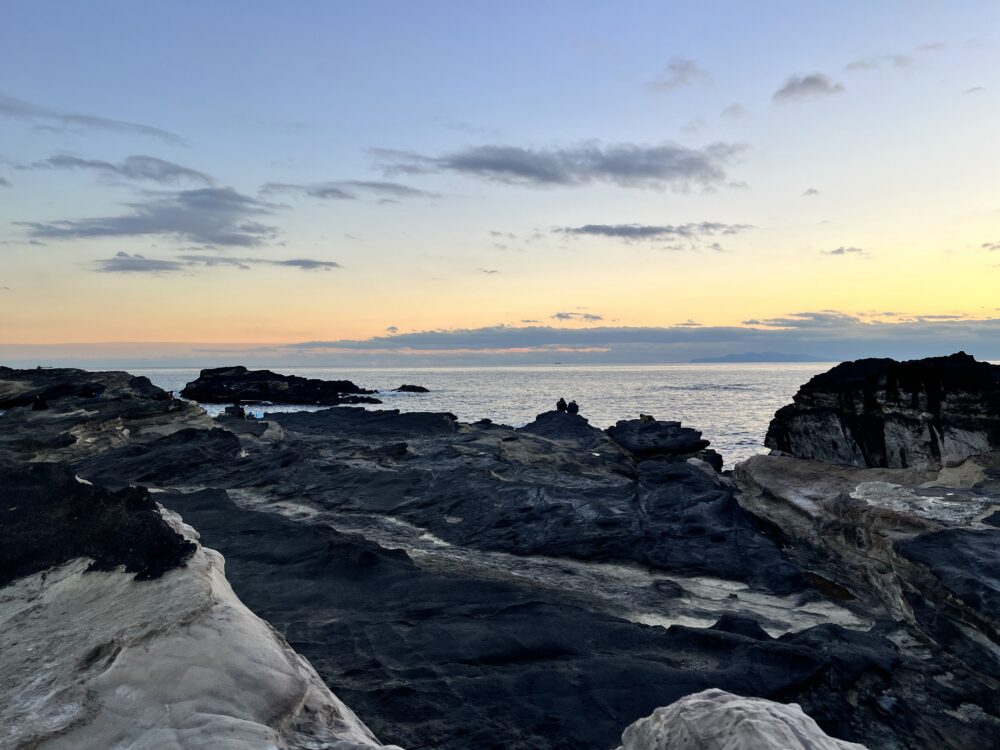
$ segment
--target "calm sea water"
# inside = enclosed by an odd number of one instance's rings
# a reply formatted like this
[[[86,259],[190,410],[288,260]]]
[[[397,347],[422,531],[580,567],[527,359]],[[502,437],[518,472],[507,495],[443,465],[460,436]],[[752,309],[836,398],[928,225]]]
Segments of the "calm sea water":
[[[773,412],[790,401],[798,387],[814,375],[833,367],[833,363],[787,364],[732,364],[637,366],[561,366],[450,368],[328,368],[308,367],[270,368],[284,373],[324,379],[349,379],[363,387],[378,389],[384,405],[369,407],[410,411],[450,411],[466,422],[484,418],[519,427],[531,421],[540,412],[552,409],[560,396],[579,402],[581,414],[601,429],[644,412],[660,419],[678,420],[699,430],[724,457],[728,466],[764,450],[762,441]],[[176,392],[198,375],[198,370],[174,368],[130,370],[149,377],[158,386]],[[431,389],[426,395],[388,392],[404,383],[421,385]],[[317,407],[268,407],[275,412]],[[206,407],[214,415],[223,407]]]

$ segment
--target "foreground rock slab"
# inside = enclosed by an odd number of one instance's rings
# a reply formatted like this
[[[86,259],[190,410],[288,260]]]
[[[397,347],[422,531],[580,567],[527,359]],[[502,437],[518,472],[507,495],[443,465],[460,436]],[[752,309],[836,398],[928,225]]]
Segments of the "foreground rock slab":
[[[214,750],[222,748],[363,750],[382,746],[352,712],[332,694],[307,661],[293,651],[279,633],[245,607],[225,581],[222,556],[197,544],[195,532],[177,519],[148,510],[148,494],[134,489],[123,505],[121,495],[86,486],[85,501],[115,509],[98,516],[82,536],[89,541],[79,549],[65,547],[60,524],[51,525],[51,508],[65,502],[68,515],[87,511],[60,493],[66,490],[65,469],[38,464],[26,474],[0,477],[3,506],[37,507],[41,498],[46,504],[33,523],[19,523],[18,541],[32,535],[39,555],[32,572],[0,588],[0,747],[68,749],[127,747]],[[115,545],[131,532],[121,517],[135,515],[151,528],[156,513],[161,540],[170,539],[167,548],[181,547],[187,554],[166,569],[132,571],[127,554],[121,568],[111,565],[122,552]],[[56,566],[47,551],[49,545],[67,552]],[[9,526],[0,526],[0,547],[11,541]]]
[[[668,707],[657,709],[653,714],[630,725],[623,734],[621,750],[865,750],[865,746],[831,738],[796,704],[783,704],[761,699],[747,698],[715,689],[688,695]]]

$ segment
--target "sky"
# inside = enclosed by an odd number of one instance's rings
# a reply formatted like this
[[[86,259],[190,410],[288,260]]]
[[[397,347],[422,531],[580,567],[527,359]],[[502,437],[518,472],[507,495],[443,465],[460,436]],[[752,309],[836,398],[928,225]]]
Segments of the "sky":
[[[1000,3],[990,2],[504,2],[170,2],[0,1],[0,361],[47,363],[95,360],[177,363],[252,361],[314,363],[670,362],[750,351],[775,351],[831,358],[941,354],[963,348],[985,359],[1000,357]]]

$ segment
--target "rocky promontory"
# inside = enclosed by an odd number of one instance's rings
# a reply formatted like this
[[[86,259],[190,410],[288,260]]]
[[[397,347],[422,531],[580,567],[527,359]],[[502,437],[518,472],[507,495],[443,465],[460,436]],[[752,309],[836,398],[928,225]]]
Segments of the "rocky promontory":
[[[949,356],[902,362],[886,359],[867,359],[843,363],[807,382],[794,397],[794,403],[780,409],[771,423],[765,440],[766,446],[797,457],[871,468],[941,468],[1000,447],[1000,365],[992,365],[960,352]]]
[[[370,396],[377,391],[363,389],[349,380],[324,380],[276,373],[269,370],[250,370],[242,366],[203,369],[199,377],[185,386],[180,395],[185,398],[203,403],[282,404],[333,406],[343,404],[378,404],[382,401]]]

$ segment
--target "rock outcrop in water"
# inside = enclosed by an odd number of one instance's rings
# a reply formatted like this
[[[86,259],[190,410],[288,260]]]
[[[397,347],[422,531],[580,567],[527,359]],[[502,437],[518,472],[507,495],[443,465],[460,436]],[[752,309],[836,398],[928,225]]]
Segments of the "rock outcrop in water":
[[[1000,446],[1000,366],[978,361],[962,352],[950,356],[903,362],[886,359],[868,359],[844,363],[810,380],[794,397],[794,403],[778,411],[768,430],[766,446],[797,457],[871,468],[942,468]]]
[[[430,392],[428,388],[422,386],[410,384],[404,384],[392,390],[396,392],[419,393],[425,393]]]
[[[122,374],[63,371],[64,389],[42,412],[18,405],[0,415],[0,461],[65,463],[55,475],[88,480],[102,497],[151,497],[127,485],[141,485],[198,531],[202,547],[151,581],[134,581],[134,572],[82,572],[90,560],[27,574],[0,590],[0,621],[21,616],[22,582],[53,580],[52,596],[112,578],[120,599],[74,599],[64,606],[92,618],[147,605],[142,593],[201,576],[216,549],[226,556],[227,580],[250,610],[267,620],[382,740],[410,748],[520,750],[614,747],[625,726],[684,697],[711,688],[799,705],[829,736],[890,750],[987,748],[1000,727],[995,706],[998,674],[988,646],[996,641],[991,552],[992,466],[987,462],[936,471],[854,468],[774,455],[736,469],[746,494],[704,463],[704,441],[679,426],[647,419],[620,425],[617,440],[577,415],[547,412],[520,430],[487,422],[466,425],[450,415],[343,408],[265,415],[264,419],[208,418],[199,408],[155,389],[143,398],[110,387],[99,393],[78,390],[81,383],[119,381]],[[205,604],[155,658],[108,678],[107,687],[143,686],[145,727],[178,727],[154,705],[173,703],[142,676],[179,658],[203,659],[224,676],[240,664],[241,644],[280,654],[298,678],[275,682],[274,669],[226,683],[203,683],[206,714],[247,719],[247,731],[278,732],[277,746],[336,746],[321,731],[331,725],[364,748],[374,742],[341,708],[316,709],[320,724],[280,735],[304,717],[274,684],[313,685],[298,658],[257,619],[253,637],[215,622],[216,604]],[[32,657],[0,648],[0,672],[13,675],[11,693],[32,699]],[[77,684],[79,662],[105,664],[101,649],[52,662],[51,685]],[[32,388],[30,371],[5,371],[0,393],[21,394]],[[111,634],[86,648],[126,638],[101,619],[94,632]],[[25,648],[49,632],[25,630],[15,637]],[[277,722],[261,731],[257,717],[269,705]],[[200,598],[183,591],[183,602],[230,601],[220,594]],[[930,481],[951,484],[954,495],[918,487]],[[217,633],[207,654],[198,638],[207,630]],[[36,714],[17,704],[35,725],[54,710]],[[81,683],[101,697],[105,682]]]
[[[761,699],[746,698],[719,690],[713,689],[687,696],[666,707],[658,709],[651,715],[632,724],[623,732],[621,750],[866,750],[863,745],[837,740],[826,735],[812,719],[795,704],[783,704]]]
[[[180,394],[185,398],[204,403],[231,403],[257,404],[261,403],[329,406],[361,403],[380,404],[380,400],[370,397],[376,391],[366,390],[347,380],[331,381],[275,373],[269,370],[249,370],[243,366],[203,369],[199,377],[186,385]]]

